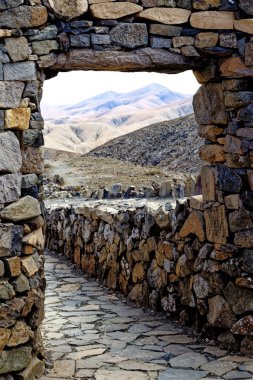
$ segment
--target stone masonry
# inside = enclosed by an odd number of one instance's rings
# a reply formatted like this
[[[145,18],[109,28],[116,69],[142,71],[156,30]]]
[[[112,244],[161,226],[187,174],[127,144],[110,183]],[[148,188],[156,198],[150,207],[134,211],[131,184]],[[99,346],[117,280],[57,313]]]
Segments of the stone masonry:
[[[43,81],[61,71],[80,70],[152,71],[170,73],[192,69],[202,86],[194,97],[194,108],[200,134],[205,140],[200,150],[200,157],[209,164],[202,169],[203,198],[190,200],[190,206],[177,206],[184,209],[184,218],[175,222],[175,230],[169,230],[166,239],[172,239],[176,262],[180,275],[172,278],[166,271],[159,280],[174,291],[179,282],[177,301],[183,309],[185,304],[193,314],[200,315],[204,324],[224,329],[223,340],[237,343],[242,351],[253,349],[252,326],[253,300],[252,269],[253,239],[253,93],[252,89],[253,73],[253,6],[251,0],[141,0],[125,1],[95,0],[76,0],[72,2],[56,0],[0,0],[0,254],[0,324],[0,375],[9,374],[16,379],[33,379],[36,367],[38,373],[43,371],[43,351],[39,328],[42,320],[45,282],[43,273],[44,225],[39,197],[43,160],[41,148],[43,121],[40,110]],[[163,271],[163,266],[155,263],[150,272]],[[111,254],[118,255],[118,244],[112,250]],[[136,285],[142,282],[138,271]],[[187,289],[189,298],[181,297]]]

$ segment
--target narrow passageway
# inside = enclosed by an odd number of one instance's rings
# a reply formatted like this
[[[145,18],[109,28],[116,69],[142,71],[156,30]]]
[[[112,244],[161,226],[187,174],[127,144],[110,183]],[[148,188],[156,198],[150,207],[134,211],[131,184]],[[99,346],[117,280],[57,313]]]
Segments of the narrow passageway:
[[[168,320],[123,302],[120,297],[104,289],[94,280],[85,278],[82,273],[71,267],[70,263],[63,258],[46,253],[46,273],[47,281],[46,304],[46,316],[43,326],[43,331],[47,360],[47,372],[40,380],[61,380],[66,379],[89,380],[165,380],[232,379],[253,379],[253,359],[235,355],[229,356],[226,351],[206,343],[197,342],[193,335],[186,335],[183,328],[172,323]]]

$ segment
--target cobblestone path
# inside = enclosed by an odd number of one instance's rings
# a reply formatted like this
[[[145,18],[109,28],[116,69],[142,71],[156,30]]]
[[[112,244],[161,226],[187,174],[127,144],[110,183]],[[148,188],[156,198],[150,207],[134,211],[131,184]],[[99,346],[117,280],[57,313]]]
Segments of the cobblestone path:
[[[224,351],[212,345],[197,343],[193,336],[184,334],[183,328],[139,308],[122,302],[120,297],[104,289],[94,280],[87,280],[81,272],[71,268],[69,263],[65,259],[47,254],[46,261],[47,284],[46,305],[46,317],[43,328],[43,332],[47,354],[47,373],[40,380],[84,379],[101,380],[169,380],[253,379],[253,359],[235,355],[230,356]]]

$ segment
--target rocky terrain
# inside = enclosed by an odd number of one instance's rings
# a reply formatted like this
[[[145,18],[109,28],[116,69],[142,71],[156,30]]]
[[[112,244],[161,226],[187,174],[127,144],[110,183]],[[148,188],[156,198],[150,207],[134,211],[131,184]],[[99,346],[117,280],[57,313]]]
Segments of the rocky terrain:
[[[151,124],[162,121],[171,119],[188,114],[192,112],[192,96],[186,95],[171,91],[166,87],[156,84],[152,84],[143,88],[126,93],[121,94],[116,92],[110,91],[91,98],[77,104],[71,105],[56,106],[43,104],[42,109],[45,120],[44,136],[45,140],[45,146],[49,148],[79,153],[86,153],[110,140]]]
[[[85,155],[49,149],[45,149],[46,164],[45,169],[45,194],[47,198],[81,196],[89,198],[104,198],[135,197],[174,196],[178,197],[191,195],[198,192],[197,186],[195,186],[196,180],[200,171],[201,163],[198,156],[198,150],[201,143],[200,139],[197,135],[197,127],[193,114],[189,116],[170,121],[155,124],[113,140]]]
[[[194,116],[193,114],[173,120],[157,123],[133,132],[125,136],[117,138],[90,152],[89,155],[97,157],[106,157],[136,163],[140,165],[157,165],[163,168],[166,172],[173,171],[181,172],[185,174],[192,173],[196,174],[200,172],[201,164],[198,154],[199,147],[201,146],[201,138],[197,135],[198,128]]]

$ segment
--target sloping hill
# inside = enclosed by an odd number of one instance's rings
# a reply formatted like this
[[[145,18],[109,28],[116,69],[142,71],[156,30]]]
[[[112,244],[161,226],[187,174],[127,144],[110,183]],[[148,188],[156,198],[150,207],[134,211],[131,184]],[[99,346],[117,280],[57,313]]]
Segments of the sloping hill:
[[[176,171],[184,173],[199,173],[202,164],[198,156],[198,150],[203,141],[197,134],[197,126],[193,114],[184,117],[151,125],[110,141],[102,146],[93,150],[88,154],[98,157],[106,157],[131,162],[142,165],[158,165],[162,167],[167,171]]]
[[[86,153],[110,140],[151,124],[162,121],[171,119],[188,114],[192,112],[192,101],[191,96],[181,94],[168,90],[167,88],[157,84],[152,84],[132,92],[121,94],[111,91],[83,101],[75,105],[69,106],[49,106],[43,105],[42,109],[45,120],[44,137],[45,135],[45,146],[49,148],[79,153]]]

